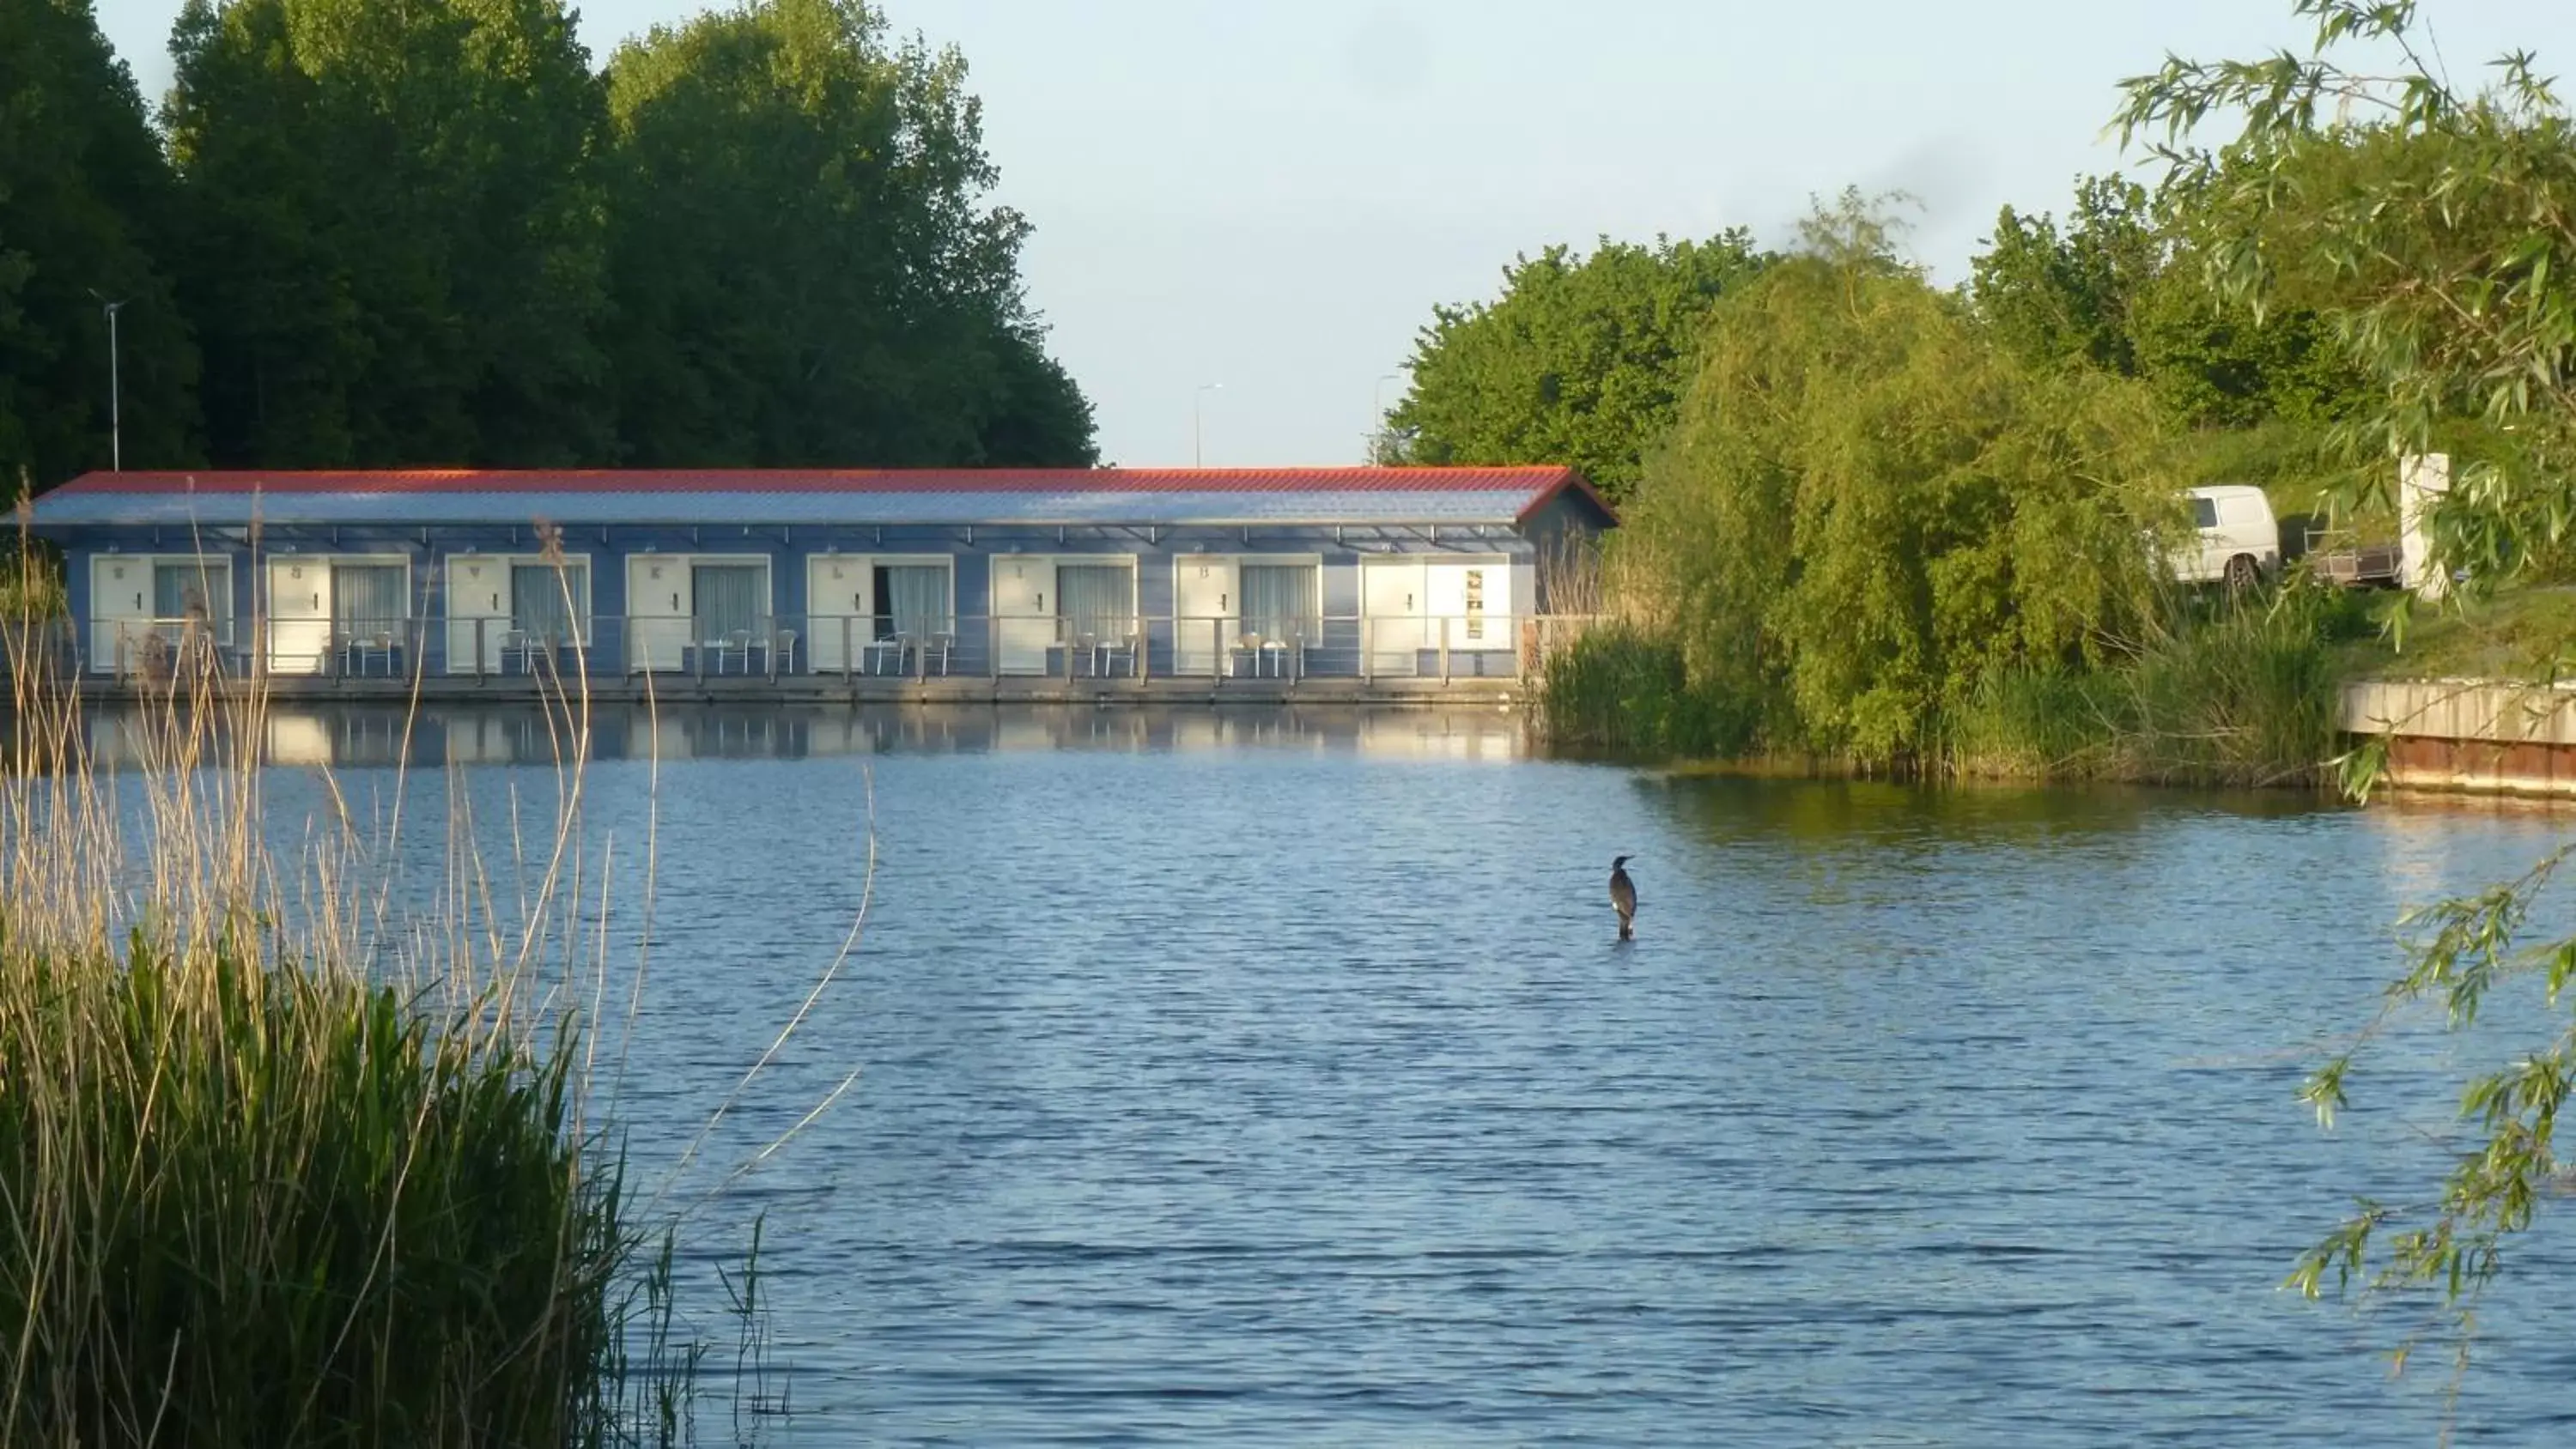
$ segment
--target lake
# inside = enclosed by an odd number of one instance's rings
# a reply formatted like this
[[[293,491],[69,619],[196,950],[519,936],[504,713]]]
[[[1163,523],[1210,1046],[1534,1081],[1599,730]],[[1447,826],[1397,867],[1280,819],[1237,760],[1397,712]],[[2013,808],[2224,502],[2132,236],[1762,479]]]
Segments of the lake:
[[[2298,796],[1911,788],[1865,783],[1701,779],[1535,757],[1508,714],[897,710],[613,715],[585,787],[584,844],[610,856],[619,958],[643,938],[642,846],[655,835],[649,959],[614,1096],[642,1182],[689,1206],[696,1267],[740,1249],[751,1213],[766,1214],[763,1278],[793,1410],[772,1441],[995,1444],[2432,1444],[2449,1375],[2437,1354],[2392,1380],[2384,1358],[2419,1316],[2299,1301],[2276,1284],[2361,1191],[2400,1196],[2434,1181],[2458,1072],[2537,1015],[2499,1002],[2475,1042],[2402,1034],[2336,1134],[2321,1134],[2293,1092],[2332,1035],[2361,1024],[2397,963],[2391,923],[2409,902],[2520,872],[2570,821],[2532,808],[2416,803],[2352,811]],[[405,735],[395,716],[348,712],[285,717],[271,807],[298,822],[323,795],[305,761],[330,760],[358,817],[381,819],[408,751],[407,881],[435,872],[451,797],[497,852],[513,797],[542,814],[557,780],[532,714],[453,712]],[[2458,1412],[2463,1442],[2555,1446],[2576,1440],[2576,1357],[2555,1292],[2576,1260],[2564,1221],[2544,1218],[2493,1297]],[[786,1046],[675,1180],[676,1155],[833,965],[857,912],[871,829],[879,862],[863,933]],[[1634,943],[1616,942],[1605,873],[1625,852],[1643,899]],[[858,1080],[809,1127],[727,1183],[855,1070]]]

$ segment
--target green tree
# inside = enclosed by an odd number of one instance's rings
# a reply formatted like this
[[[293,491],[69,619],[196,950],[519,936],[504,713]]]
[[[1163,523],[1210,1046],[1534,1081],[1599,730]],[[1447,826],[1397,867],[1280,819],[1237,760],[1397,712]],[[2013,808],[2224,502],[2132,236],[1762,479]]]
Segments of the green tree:
[[[1049,356],[1016,272],[1027,221],[981,200],[996,179],[960,54],[887,46],[883,16],[858,0],[759,0],[626,45],[611,62],[613,269],[618,308],[611,344],[627,458],[639,464],[1086,464],[1094,458],[1091,409]]]
[[[2132,377],[2139,371],[2132,313],[2140,296],[2164,270],[2170,250],[2144,188],[2117,177],[2088,177],[2079,182],[2076,203],[2062,232],[2053,214],[2025,216],[2009,205],[2002,209],[1986,251],[1973,259],[1968,295],[2005,346],[2036,367],[2078,362]]]
[[[1505,268],[1503,295],[1493,302],[1441,307],[1417,339],[1410,389],[1389,417],[1388,459],[1435,464],[1565,463],[1578,468],[1616,502],[1632,493],[1650,450],[1669,428],[1696,361],[1700,326],[1717,299],[1757,276],[1770,261],[1739,228],[1702,242],[1658,240],[1651,247],[1602,240],[1588,257],[1557,245]]]
[[[1986,251],[1973,260],[1968,294],[1984,320],[2025,363],[2042,368],[2078,362],[2144,380],[2179,419],[2201,428],[2240,428],[2278,421],[2321,426],[2350,409],[2361,379],[2311,310],[2277,310],[2266,317],[2212,294],[2204,282],[2197,231],[2204,186],[2180,183],[2155,194],[2121,177],[2084,178],[2063,229],[2052,215],[2025,216],[2006,206]]]
[[[1804,248],[1710,309],[1698,368],[1668,445],[1655,455],[1613,547],[1621,593],[1678,636],[1690,687],[1724,703],[1739,749],[1815,750],[1888,763],[1922,751],[1945,709],[1997,670],[2083,664],[2137,625],[2151,603],[2149,556],[2139,537],[2172,507],[2155,465],[2165,437],[2157,409],[2137,385],[2090,368],[2023,365],[1958,303],[1893,258],[1885,224],[1852,196],[1808,224]]]
[[[2464,95],[2423,59],[2429,49],[2410,1],[2297,0],[2318,27],[2311,51],[2248,61],[2173,61],[2126,84],[2123,131],[2163,138],[2158,151],[2210,196],[2208,274],[2222,296],[2261,311],[2310,306],[2374,381],[2373,395],[2348,429],[2355,446],[2381,456],[2424,450],[2450,419],[2467,413],[2514,432],[2513,464],[2475,463],[2432,519],[2436,563],[2470,568],[2473,591],[2512,580],[2564,539],[2576,500],[2576,126],[2527,53],[2502,58],[2491,89]],[[2576,940],[2536,925],[2558,911],[2561,849],[2522,878],[2412,914],[2407,973],[2390,989],[2389,1016],[2429,999],[2463,1026],[2507,983],[2536,978],[2546,1040],[2470,1080],[2460,1105],[2468,1140],[2440,1188],[2417,1203],[2369,1202],[2304,1260],[2292,1280],[2314,1295],[2329,1276],[2345,1289],[2435,1288],[2462,1314],[2502,1263],[2505,1239],[2527,1227],[2566,1177],[2553,1143],[2558,1110],[2576,1079],[2576,1023],[2568,1019]],[[2326,1122],[2345,1107],[2359,1055],[2336,1056],[2307,1083],[2306,1095]],[[2396,57],[2392,68],[2355,69],[2341,58],[2357,49]],[[2213,148],[2197,138],[2212,115],[2228,117],[2234,133]],[[2374,751],[2357,754],[2352,784],[2367,791]]]
[[[171,229],[172,185],[130,73],[113,55],[86,0],[0,0],[0,476],[13,493],[22,474],[40,489],[110,461],[110,341],[103,302],[121,301],[115,342],[124,458],[136,466],[184,465],[195,457],[197,355],[168,278],[154,258]]]
[[[604,308],[604,226],[594,157],[604,115],[597,81],[560,0],[428,0],[399,6],[344,0],[189,0],[173,35],[178,78],[164,118],[185,190],[187,230],[176,264],[208,358],[207,429],[218,462],[275,466],[600,462],[612,451],[613,421],[596,333]]]

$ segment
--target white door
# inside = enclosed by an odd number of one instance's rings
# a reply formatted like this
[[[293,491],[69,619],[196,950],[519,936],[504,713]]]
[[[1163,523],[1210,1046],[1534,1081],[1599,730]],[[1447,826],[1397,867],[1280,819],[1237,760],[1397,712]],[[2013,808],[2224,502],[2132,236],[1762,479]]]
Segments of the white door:
[[[267,571],[268,670],[277,674],[319,674],[327,667],[332,646],[331,567],[325,558],[271,558]]]
[[[627,599],[629,672],[678,671],[685,666],[694,610],[691,561],[685,556],[635,555],[629,558]]]
[[[447,635],[446,664],[450,673],[471,674],[477,672],[478,649],[481,672],[497,674],[501,670],[504,638],[512,617],[508,560],[486,555],[450,555],[445,564]]]
[[[1425,645],[1423,619],[1426,612],[1424,568],[1418,559],[1366,559],[1362,569],[1362,600],[1363,624],[1371,674],[1410,674],[1418,668],[1417,651]]]
[[[1510,649],[1509,563],[1506,559],[1435,560],[1425,565],[1426,647],[1439,648],[1444,642],[1452,652]]]
[[[93,558],[91,583],[89,668],[99,673],[133,669],[140,660],[152,613],[153,567],[149,558],[100,556]]]
[[[1008,674],[1044,674],[1047,670],[1047,650],[1056,638],[1053,595],[1055,560],[1013,555],[993,558],[991,596],[996,635],[996,670]]]
[[[843,555],[813,555],[809,560],[807,607],[809,635],[806,651],[814,672],[837,672],[859,666],[861,651],[872,633],[871,566],[866,558]]]
[[[1232,558],[1185,555],[1175,560],[1174,623],[1174,673],[1185,675],[1213,675],[1220,674],[1239,633],[1238,561]]]

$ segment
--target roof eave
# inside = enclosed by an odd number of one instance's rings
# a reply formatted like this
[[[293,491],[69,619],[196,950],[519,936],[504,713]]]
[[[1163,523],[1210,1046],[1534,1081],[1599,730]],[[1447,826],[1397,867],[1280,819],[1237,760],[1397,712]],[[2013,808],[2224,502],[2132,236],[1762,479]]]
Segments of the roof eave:
[[[1540,492],[1513,520],[1515,526],[1526,526],[1530,519],[1566,492],[1573,491],[1585,499],[1596,509],[1611,527],[1618,527],[1621,521],[1617,512],[1580,471],[1569,467],[1558,480]]]

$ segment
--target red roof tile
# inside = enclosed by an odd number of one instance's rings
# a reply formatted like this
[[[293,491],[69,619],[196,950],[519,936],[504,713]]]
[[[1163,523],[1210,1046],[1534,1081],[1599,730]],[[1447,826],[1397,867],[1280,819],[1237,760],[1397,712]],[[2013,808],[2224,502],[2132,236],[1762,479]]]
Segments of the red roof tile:
[[[1570,467],[1269,468],[1265,469],[808,469],[516,470],[485,469],[152,471],[91,472],[64,484],[56,492],[446,493],[577,492],[856,492],[915,493],[1043,491],[1060,492],[1545,491],[1579,480]]]
[[[1265,516],[1296,497],[1373,497],[1385,501],[1488,495],[1510,516],[1525,519],[1570,489],[1585,498],[1613,523],[1617,516],[1575,469],[1559,466],[1203,469],[829,469],[505,470],[495,469],[134,471],[85,474],[37,499],[37,516],[89,513],[124,498],[141,507],[199,496],[245,500],[311,498],[315,507],[353,505],[365,499],[396,507],[406,498],[452,505],[522,499],[650,495],[703,508],[710,499],[792,496],[819,502],[834,498],[924,499],[950,495],[985,495],[1026,504],[1035,499],[1123,498],[1155,494],[1202,509],[1207,497],[1231,495],[1265,501]]]

